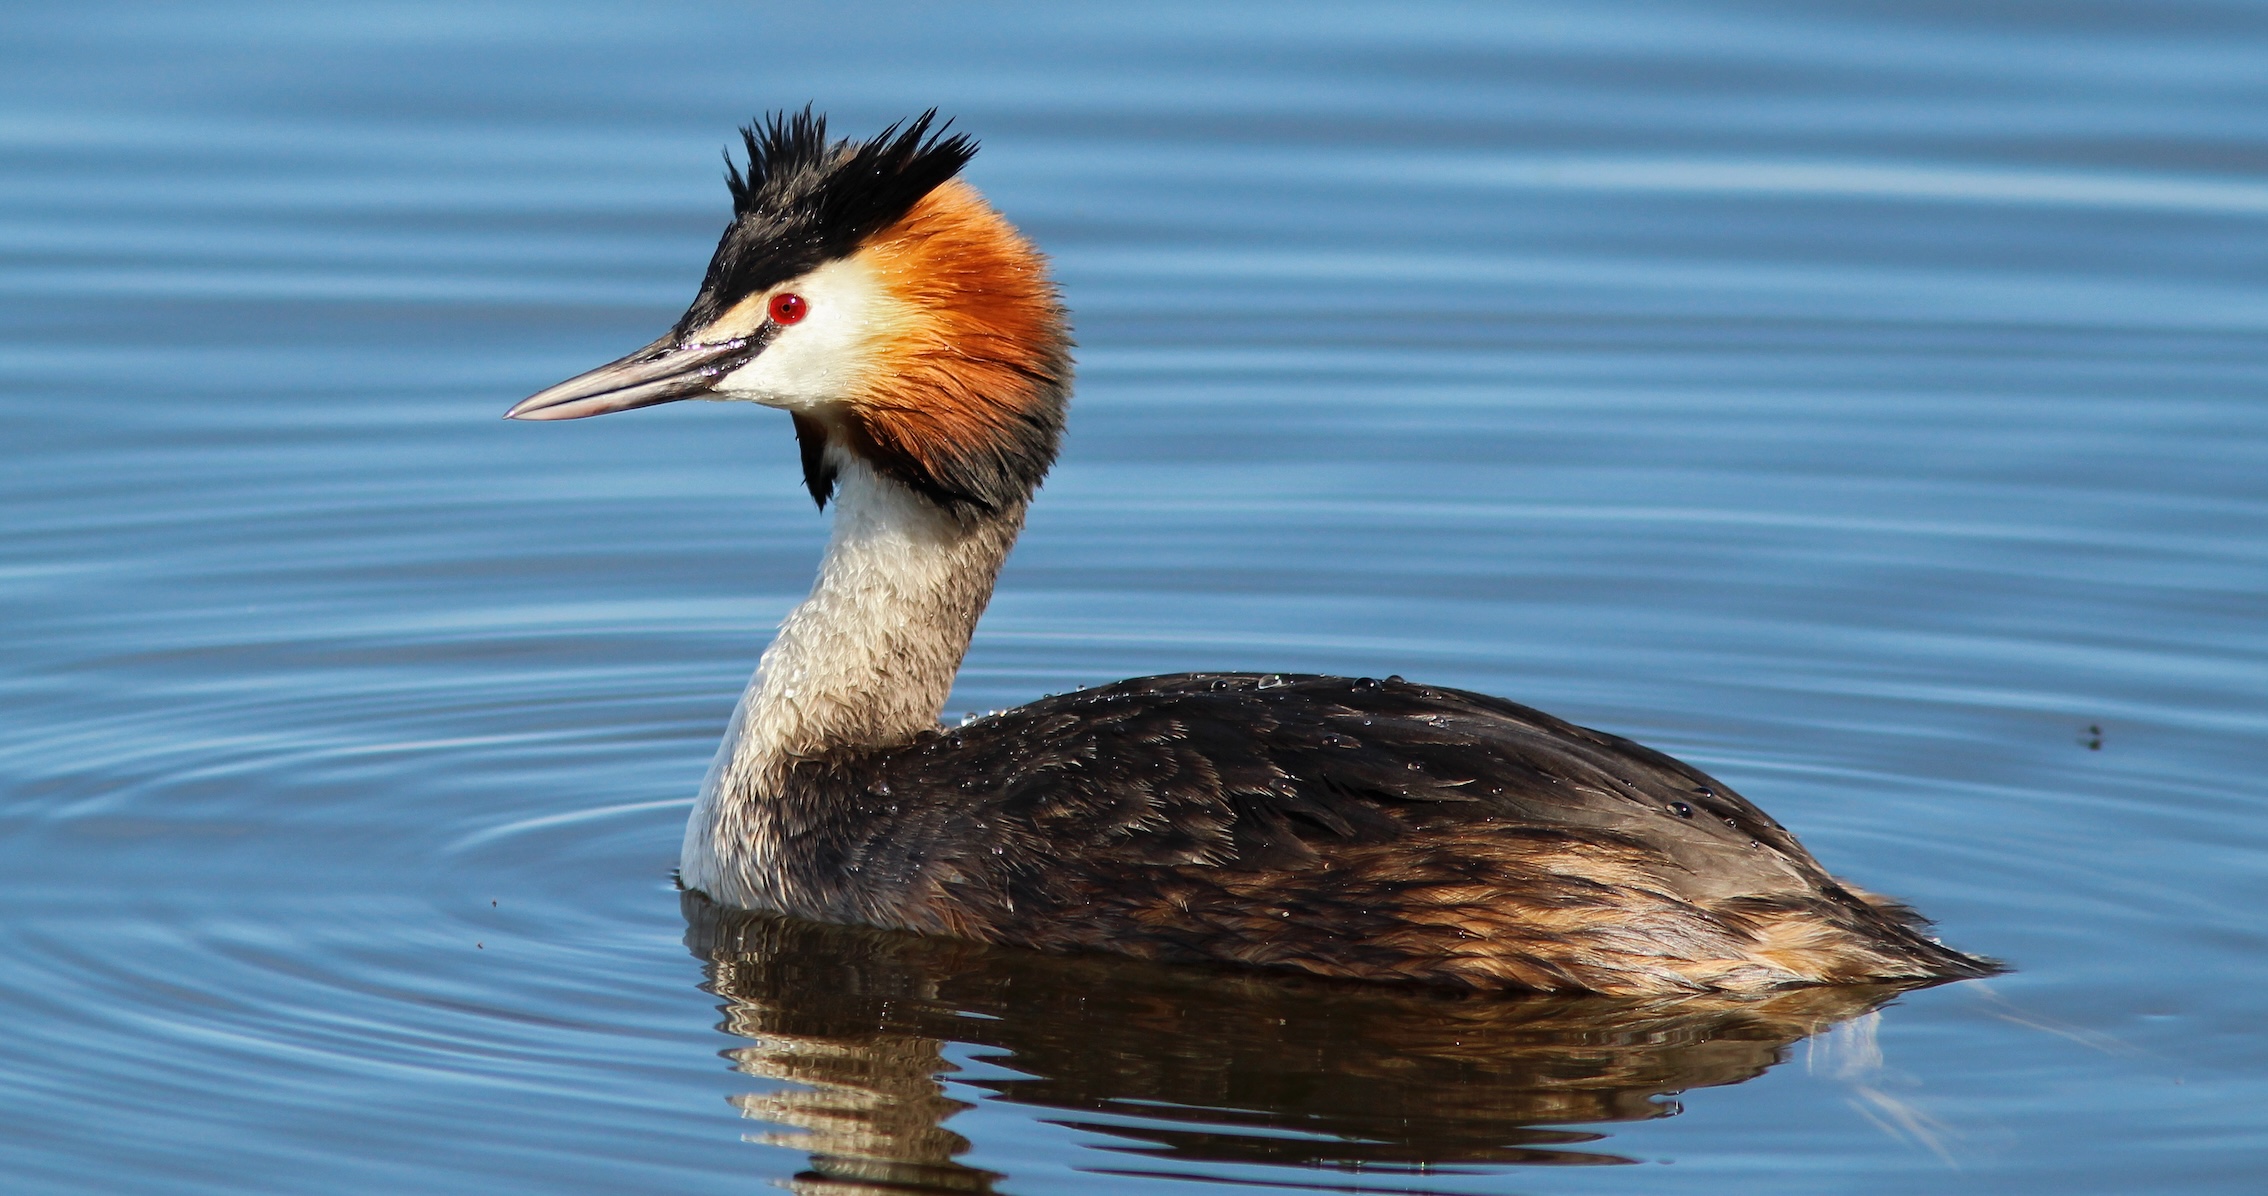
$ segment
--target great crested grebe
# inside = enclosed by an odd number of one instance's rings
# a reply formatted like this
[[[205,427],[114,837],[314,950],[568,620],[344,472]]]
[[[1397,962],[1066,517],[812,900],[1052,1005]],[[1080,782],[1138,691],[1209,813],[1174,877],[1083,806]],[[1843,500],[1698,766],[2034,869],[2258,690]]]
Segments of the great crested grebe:
[[[933,126],[934,111],[863,142],[832,141],[809,109],[745,128],[746,171],[727,163],[734,213],[688,311],[653,344],[517,403],[511,419],[566,420],[690,398],[745,400],[789,411],[810,496],[837,505],[832,538],[811,595],[784,622],[738,706],[689,823],[680,883],[725,906],[1033,947],[1294,968],[1324,976],[1614,994],[1760,990],[1814,983],[1930,981],[1987,974],[1995,965],[1940,946],[1910,909],[1837,883],[1783,827],[1724,785],[1663,753],[1482,694],[1401,681],[1304,675],[1192,674],[1141,678],[1045,699],[948,729],[938,721],[961,660],[1062,433],[1072,373],[1065,313],[1042,256],[959,175],[976,145]]]

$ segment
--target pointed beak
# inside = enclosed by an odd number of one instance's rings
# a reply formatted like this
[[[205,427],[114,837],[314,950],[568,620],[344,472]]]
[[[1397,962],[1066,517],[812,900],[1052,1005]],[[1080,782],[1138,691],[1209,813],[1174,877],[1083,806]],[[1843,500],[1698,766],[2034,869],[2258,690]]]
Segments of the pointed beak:
[[[764,347],[760,337],[743,337],[712,343],[679,343],[667,336],[629,355],[538,392],[514,405],[504,416],[511,420],[564,420],[616,412],[712,394],[715,382],[755,356]]]

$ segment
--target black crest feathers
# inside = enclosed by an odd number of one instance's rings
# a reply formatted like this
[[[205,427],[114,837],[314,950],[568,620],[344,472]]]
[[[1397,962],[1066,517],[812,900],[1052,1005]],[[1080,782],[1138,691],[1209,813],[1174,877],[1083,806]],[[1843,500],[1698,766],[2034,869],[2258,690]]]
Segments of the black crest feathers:
[[[735,217],[717,246],[698,297],[676,327],[680,338],[710,323],[740,299],[853,252],[864,239],[901,218],[934,189],[955,176],[975,154],[978,145],[965,135],[945,133],[933,108],[909,122],[894,123],[867,141],[828,140],[825,117],[807,107],[799,112],[776,112],[741,130],[748,160],[744,170],[727,155],[727,185],[732,195]]]

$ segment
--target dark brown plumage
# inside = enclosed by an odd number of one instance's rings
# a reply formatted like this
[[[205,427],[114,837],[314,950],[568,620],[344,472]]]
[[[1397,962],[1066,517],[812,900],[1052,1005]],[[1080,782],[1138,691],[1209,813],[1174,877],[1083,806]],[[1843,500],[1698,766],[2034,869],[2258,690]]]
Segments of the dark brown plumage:
[[[801,916],[927,931],[1052,950],[1108,950],[1152,959],[1266,964],[1330,976],[1495,987],[1634,993],[1986,975],[1993,965],[1937,945],[1911,910],[1854,892],[1831,878],[1783,827],[1721,783],[1659,752],[1497,698],[1400,681],[1307,676],[1189,674],[1139,679],[1044,700],[889,749],[846,751],[796,764],[773,800]]]

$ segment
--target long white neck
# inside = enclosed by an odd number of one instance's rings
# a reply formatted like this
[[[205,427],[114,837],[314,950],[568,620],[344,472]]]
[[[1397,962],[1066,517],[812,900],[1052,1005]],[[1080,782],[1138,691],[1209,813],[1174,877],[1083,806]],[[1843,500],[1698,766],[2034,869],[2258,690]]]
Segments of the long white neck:
[[[770,839],[762,808],[794,763],[841,749],[890,747],[936,727],[964,654],[1023,521],[1022,508],[975,520],[959,520],[853,457],[839,456],[833,535],[813,591],[786,619],[741,700],[689,824],[681,864],[681,882],[733,905],[778,906],[778,895],[767,893]]]

